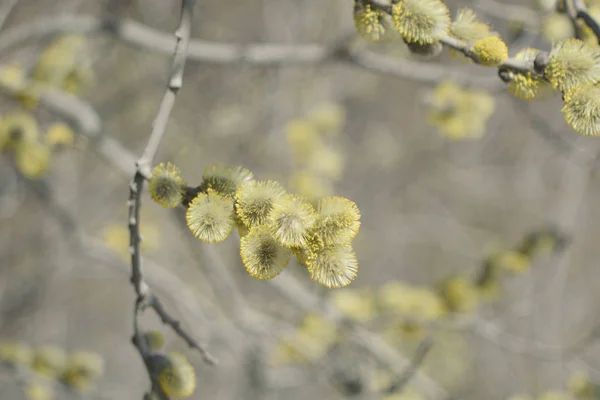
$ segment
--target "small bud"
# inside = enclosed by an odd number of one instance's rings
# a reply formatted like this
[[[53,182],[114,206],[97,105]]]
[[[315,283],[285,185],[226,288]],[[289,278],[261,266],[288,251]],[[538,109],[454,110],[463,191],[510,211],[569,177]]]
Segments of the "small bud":
[[[176,352],[170,352],[165,355],[161,354],[154,354],[149,361],[153,376],[162,391],[169,397],[177,398],[177,399],[190,397],[193,394],[196,387],[196,376],[194,368],[183,354]]]

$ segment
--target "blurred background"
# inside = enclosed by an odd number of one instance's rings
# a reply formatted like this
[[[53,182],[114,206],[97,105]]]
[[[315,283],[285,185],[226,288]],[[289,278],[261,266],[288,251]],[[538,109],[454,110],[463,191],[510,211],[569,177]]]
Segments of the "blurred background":
[[[353,244],[359,261],[358,278],[346,289],[327,289],[310,280],[301,265],[291,265],[273,281],[254,281],[242,267],[236,238],[210,245],[197,241],[182,222],[182,214],[155,205],[146,193],[142,197],[141,226],[146,280],[174,317],[220,361],[210,367],[148,309],[139,324],[165,334],[164,350],[184,352],[196,371],[197,385],[192,399],[381,399],[504,399],[520,393],[535,398],[576,398],[600,379],[600,355],[597,341],[599,225],[598,139],[582,137],[565,126],[559,95],[529,103],[506,93],[495,69],[472,65],[446,51],[432,59],[413,57],[400,39],[371,44],[359,37],[353,24],[353,0],[197,0],[191,37],[226,44],[313,44],[384,56],[410,68],[406,74],[364,68],[346,58],[256,65],[251,62],[190,58],[168,127],[155,162],[172,161],[191,185],[200,185],[204,168],[213,164],[244,165],[259,179],[277,180],[287,188],[314,198],[332,194],[352,199],[360,208],[362,226]],[[171,39],[180,15],[179,1],[133,0],[1,0],[0,63],[1,71],[0,124],[15,118],[33,119],[42,134],[55,133],[48,167],[22,169],[37,158],[18,163],[10,153],[0,153],[0,341],[5,362],[0,370],[0,399],[141,399],[151,386],[142,360],[131,343],[135,295],[129,281],[127,202],[134,161],[143,151],[169,75],[172,54],[131,43],[121,22],[135,21]],[[81,110],[58,112],[45,102],[15,94],[11,84],[30,74],[65,32],[76,31],[78,47],[56,50],[53,57],[78,70],[69,91],[98,115],[101,128],[93,133],[74,123]],[[485,98],[493,110],[479,131],[459,138],[447,136],[431,119],[433,92],[440,80],[412,76],[420,64],[462,73],[441,73],[455,82],[475,79],[472,90],[489,89]],[[528,45],[548,50],[554,29],[542,29],[554,6],[534,1],[446,1],[453,15],[461,7],[470,7],[504,37],[512,55]],[[75,390],[57,375],[14,364],[14,355],[50,347],[57,353],[84,351],[100,355],[103,370],[89,390]],[[489,299],[462,286],[456,291],[473,305],[454,313],[443,284],[453,277],[476,278],[494,254],[508,264]],[[536,257],[517,249],[528,236],[549,229],[565,242]],[[403,376],[407,363],[423,352],[416,376]],[[89,30],[90,21],[113,21]],[[384,311],[389,302],[397,305],[394,312]]]

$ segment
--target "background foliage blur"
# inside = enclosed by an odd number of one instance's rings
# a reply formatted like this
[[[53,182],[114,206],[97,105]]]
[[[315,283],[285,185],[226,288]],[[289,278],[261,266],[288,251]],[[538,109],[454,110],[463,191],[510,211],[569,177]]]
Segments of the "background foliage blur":
[[[481,137],[462,141],[448,137],[427,122],[433,86],[336,62],[270,67],[190,61],[157,161],[175,161],[189,182],[200,183],[203,168],[216,163],[246,165],[259,179],[272,179],[309,195],[336,194],[354,200],[360,208],[362,225],[354,244],[360,268],[347,299],[310,281],[300,267],[283,273],[293,275],[314,295],[347,305],[356,299],[370,325],[410,359],[423,336],[390,335],[370,314],[367,298],[382,291],[382,285],[397,281],[434,293],[451,277],[475,277],[490,254],[516,248],[529,233],[555,225],[570,238],[564,251],[537,256],[527,269],[501,277],[497,299],[478,306],[463,323],[441,324],[427,331],[434,343],[421,369],[458,399],[503,399],[520,392],[535,397],[550,390],[567,391],[569,376],[581,370],[592,381],[600,381],[600,360],[594,330],[597,324],[597,247],[600,187],[596,173],[599,141],[568,130],[559,112],[561,100],[553,98],[529,104],[497,90],[493,95],[494,110]],[[31,346],[54,345],[68,352],[87,350],[103,356],[104,374],[94,391],[86,394],[57,394],[57,398],[73,396],[108,399],[140,398],[149,385],[142,364],[131,343],[133,298],[128,269],[127,197],[130,175],[125,175],[95,152],[93,142],[77,136],[73,146],[53,154],[47,174],[34,182],[16,174],[11,158],[0,155],[0,339],[4,342],[20,341]],[[202,339],[221,364],[211,368],[154,317],[143,321],[145,326],[163,331],[166,337],[165,348],[185,352],[197,371],[198,384],[193,399],[351,398],[340,386],[357,373],[362,384],[370,387],[389,377],[389,371],[344,339],[343,324],[334,329],[316,317],[307,320],[305,311],[273,286],[249,277],[241,265],[236,240],[210,245],[199,243],[171,212],[161,208],[144,195],[142,211],[143,254],[150,285],[194,336]],[[98,33],[86,36],[80,64],[89,66],[90,86],[80,95],[101,115],[104,132],[139,156],[144,147],[162,94],[171,58],[129,45],[110,35]],[[235,43],[337,44],[355,36],[351,1],[197,0],[193,38]],[[178,1],[132,0],[18,0],[0,33],[38,21],[63,15],[108,15],[135,20],[171,35],[180,11]],[[460,6],[470,6],[500,32],[514,55],[515,22],[507,7],[500,17],[485,2],[448,1],[453,14]],[[0,64],[32,68],[53,37],[29,39],[0,55]],[[313,124],[333,124],[332,134],[322,134],[324,153],[299,159],[293,129],[304,139]],[[468,65],[446,53],[422,63],[444,63],[499,84],[495,70]],[[0,371],[0,398],[15,399],[23,397],[22,382],[7,367]],[[239,292],[223,296],[214,275],[215,259],[232,275]],[[363,47],[400,58],[412,58],[401,40]],[[44,131],[62,118],[41,108],[30,109]],[[14,97],[0,96],[0,116],[26,110]],[[415,299],[418,319],[435,314],[419,296]],[[240,303],[260,312],[240,324]],[[72,245],[79,238],[95,244],[95,255]],[[285,348],[285,340],[295,342],[304,356],[293,358]],[[76,222],[77,232],[61,223],[65,212]],[[535,10],[538,2],[514,0],[513,4]],[[548,40],[535,36],[535,46],[548,50]],[[414,398],[411,384],[397,399]],[[269,332],[246,334],[249,324]],[[530,25],[537,28],[544,20],[540,12]],[[298,329],[317,332],[317,339]],[[333,349],[322,344],[337,342]]]

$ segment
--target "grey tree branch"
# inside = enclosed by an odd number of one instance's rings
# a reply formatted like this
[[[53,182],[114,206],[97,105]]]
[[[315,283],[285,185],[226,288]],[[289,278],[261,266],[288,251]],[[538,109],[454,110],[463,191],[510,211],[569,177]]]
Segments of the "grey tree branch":
[[[492,75],[473,76],[460,69],[383,56],[372,52],[352,49],[350,44],[332,45],[307,44],[303,45],[257,44],[242,45],[207,41],[199,39],[194,39],[189,41],[188,59],[203,62],[220,64],[245,63],[257,66],[273,66],[338,62],[361,67],[376,73],[384,73],[426,82],[435,82],[442,79],[459,77],[460,81],[498,88],[503,86],[496,76]],[[110,33],[122,41],[163,54],[171,54],[175,42],[172,36],[131,20],[123,19],[97,18],[92,16],[73,15],[49,18],[42,18],[25,25],[8,30],[0,38],[0,52],[4,52],[28,40],[62,32],[75,32],[83,34],[101,32]],[[373,1],[374,6],[390,11],[389,6]],[[519,64],[513,65],[515,60],[509,60],[504,67],[524,67]],[[432,70],[436,73],[432,77],[422,71]]]
[[[156,117],[153,123],[149,140],[141,158],[137,161],[135,173],[130,186],[129,203],[129,220],[131,263],[131,281],[137,297],[134,309],[134,334],[132,341],[143,360],[152,384],[152,393],[156,393],[161,400],[170,398],[160,389],[155,380],[150,359],[150,353],[141,339],[138,323],[138,315],[147,307],[151,307],[165,324],[169,325],[189,346],[199,351],[205,361],[210,364],[215,364],[216,360],[208,351],[183,330],[178,322],[169,315],[158,298],[151,293],[150,289],[144,280],[141,257],[140,244],[141,240],[140,229],[140,219],[141,197],[145,180],[150,176],[152,163],[164,134],[178,92],[182,85],[184,68],[191,35],[191,27],[195,0],[182,0],[180,23],[175,35],[176,40],[172,66],[167,89],[162,100]]]
[[[569,15],[572,17],[573,14],[577,18],[581,18],[588,27],[592,30],[598,41],[600,44],[600,26],[598,22],[591,15],[588,11],[587,8],[582,0],[573,0],[572,11]],[[569,0],[565,2],[569,5]]]

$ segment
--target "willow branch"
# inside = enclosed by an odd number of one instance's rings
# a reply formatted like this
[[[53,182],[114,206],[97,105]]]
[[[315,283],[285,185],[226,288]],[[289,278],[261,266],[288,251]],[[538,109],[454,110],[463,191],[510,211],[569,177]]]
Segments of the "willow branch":
[[[281,44],[249,44],[243,45],[215,42],[198,39],[194,39],[189,41],[188,59],[196,61],[217,64],[229,64],[242,63],[258,66],[275,66],[312,64],[330,62],[340,63],[363,68],[376,73],[383,73],[424,82],[435,82],[445,79],[453,79],[458,76],[460,81],[488,86],[495,83],[497,88],[502,86],[497,77],[490,75],[473,76],[460,69],[389,57],[362,50],[359,52],[351,48],[350,43],[326,45],[312,44],[287,45]],[[28,40],[63,32],[72,32],[87,34],[100,32],[112,34],[120,40],[151,51],[164,54],[171,54],[175,42],[172,36],[131,20],[108,18],[101,19],[92,16],[72,15],[39,19],[30,23],[9,30],[0,37],[0,52],[4,52],[17,46]],[[371,1],[375,6],[391,13],[391,8],[375,1]],[[435,67],[433,77],[414,69],[427,71]]]
[[[582,0],[573,0],[573,13],[575,16],[575,18],[581,18],[588,27],[592,30],[598,41],[600,44],[600,26],[598,22],[591,15],[588,11],[587,8]],[[567,5],[570,1],[566,1]]]
[[[141,197],[145,180],[151,175],[151,165],[164,135],[169,118],[177,95],[182,86],[184,68],[190,40],[193,11],[195,0],[181,0],[181,14],[179,26],[175,34],[176,39],[172,65],[167,88],[162,100],[157,114],[153,122],[149,140],[141,158],[137,161],[135,173],[130,185],[129,202],[129,220],[131,263],[131,282],[137,296],[134,309],[134,334],[132,341],[143,360],[152,384],[152,392],[157,394],[162,399],[169,399],[156,384],[150,363],[150,353],[141,339],[141,335],[138,325],[138,315],[147,307],[151,307],[165,324],[169,325],[189,346],[199,351],[205,361],[211,365],[217,361],[200,345],[182,329],[178,321],[170,317],[158,298],[152,294],[144,279],[141,258],[140,244],[141,240],[140,229],[140,219]]]

